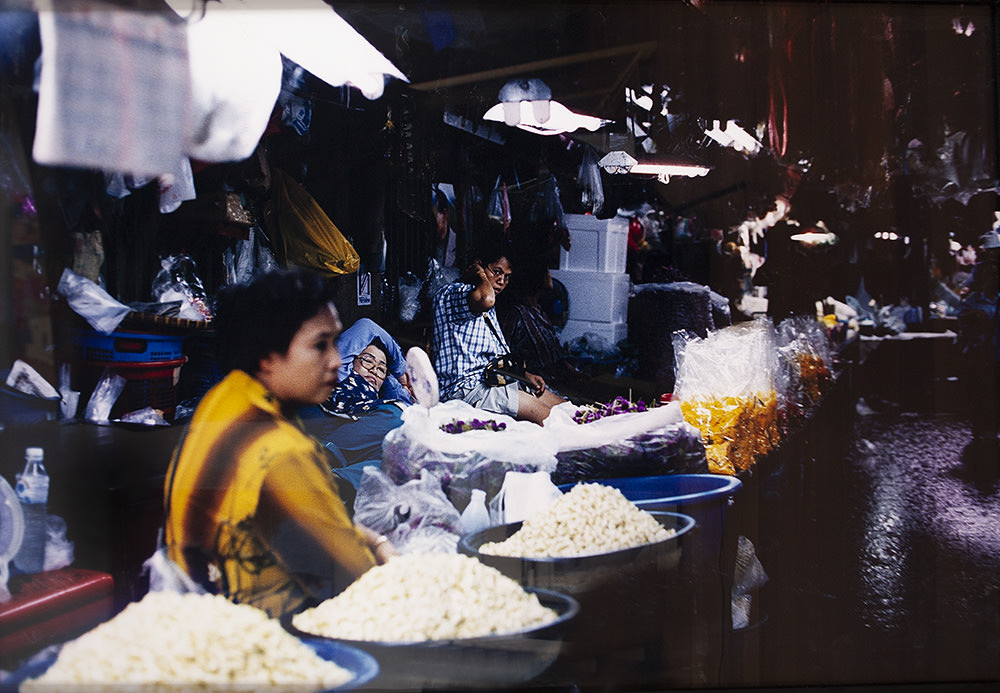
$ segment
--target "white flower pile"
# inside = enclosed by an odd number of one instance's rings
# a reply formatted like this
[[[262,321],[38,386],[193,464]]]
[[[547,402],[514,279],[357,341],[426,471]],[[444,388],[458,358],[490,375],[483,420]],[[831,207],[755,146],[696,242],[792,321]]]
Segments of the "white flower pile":
[[[525,591],[518,583],[471,557],[460,554],[407,554],[394,557],[386,563],[369,569],[342,593],[294,616],[291,624],[300,631],[326,637],[355,640],[400,643],[460,639],[515,632],[555,621],[557,614],[540,603],[536,595]]]
[[[138,602],[131,603],[116,616],[63,646],[54,664],[40,677],[23,682],[21,692],[58,690],[172,692],[197,690],[244,691],[322,691],[343,685],[353,677],[349,671],[318,656],[315,651],[282,628],[279,622],[253,606],[234,604],[222,596],[152,592]]]
[[[502,542],[488,542],[479,547],[480,553],[501,556],[536,558],[554,558],[577,557],[611,552],[661,541],[675,534],[677,530],[664,528],[654,516],[638,507],[626,498],[618,489],[596,483],[580,483],[554,501],[546,508],[526,520],[518,531]]]

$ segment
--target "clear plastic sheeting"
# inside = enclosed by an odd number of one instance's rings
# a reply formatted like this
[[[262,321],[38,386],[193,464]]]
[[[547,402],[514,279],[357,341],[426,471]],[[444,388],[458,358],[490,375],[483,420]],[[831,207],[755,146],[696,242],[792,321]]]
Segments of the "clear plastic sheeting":
[[[678,363],[674,398],[680,402],[685,420],[701,431],[711,472],[735,475],[737,471],[745,471],[780,442],[781,436],[779,425],[779,367],[776,330],[768,317],[720,329],[704,339],[678,332],[674,337],[674,352]]]

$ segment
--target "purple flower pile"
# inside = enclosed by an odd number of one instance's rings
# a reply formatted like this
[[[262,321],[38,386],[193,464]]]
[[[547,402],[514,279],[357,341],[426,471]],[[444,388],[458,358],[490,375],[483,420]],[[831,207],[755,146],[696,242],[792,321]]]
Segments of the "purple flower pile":
[[[447,433],[455,434],[475,430],[486,430],[498,432],[506,429],[506,423],[493,420],[485,420],[474,419],[468,422],[455,419],[440,426],[441,430]]]
[[[624,413],[648,411],[646,404],[641,400],[634,403],[621,396],[617,396],[612,400],[604,404],[589,405],[576,411],[572,419],[579,424],[590,423],[605,417]]]

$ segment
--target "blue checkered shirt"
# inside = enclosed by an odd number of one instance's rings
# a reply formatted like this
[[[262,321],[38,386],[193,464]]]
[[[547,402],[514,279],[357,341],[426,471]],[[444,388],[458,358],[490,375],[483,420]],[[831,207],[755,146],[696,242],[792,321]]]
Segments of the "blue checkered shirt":
[[[495,357],[509,352],[494,309],[481,314],[475,313],[469,307],[467,295],[474,287],[461,281],[442,286],[435,296],[433,306],[432,347],[441,401],[461,398],[482,381],[484,367]],[[488,318],[500,337],[498,338],[486,323]]]

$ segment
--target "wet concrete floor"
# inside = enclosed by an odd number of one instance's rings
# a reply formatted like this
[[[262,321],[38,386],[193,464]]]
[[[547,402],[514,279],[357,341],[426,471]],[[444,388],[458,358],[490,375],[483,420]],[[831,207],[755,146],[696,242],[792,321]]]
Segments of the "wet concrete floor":
[[[972,435],[965,419],[956,414],[901,411],[897,407],[876,413],[861,399],[853,410],[844,441],[831,441],[828,451],[809,449],[801,468],[777,469],[774,478],[797,477],[780,487],[761,479],[754,512],[757,554],[770,580],[757,592],[753,623],[728,644],[720,683],[727,687],[888,686],[891,690],[905,685],[936,690],[990,690],[1000,682],[1000,477],[996,453],[967,447]]]

